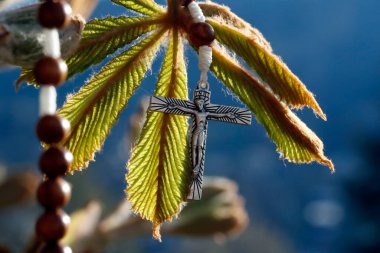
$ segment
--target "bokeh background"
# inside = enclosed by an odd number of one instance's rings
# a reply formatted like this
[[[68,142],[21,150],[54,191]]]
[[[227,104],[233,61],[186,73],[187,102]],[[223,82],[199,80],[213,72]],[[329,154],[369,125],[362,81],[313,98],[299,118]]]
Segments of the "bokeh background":
[[[326,155],[335,162],[336,174],[331,174],[328,169],[317,164],[305,165],[295,165],[279,159],[274,145],[267,137],[263,127],[255,122],[251,127],[241,127],[211,122],[209,127],[206,174],[228,177],[238,183],[240,194],[244,197],[250,220],[250,226],[238,237],[230,239],[221,244],[210,238],[189,238],[165,236],[162,244],[152,240],[150,234],[136,239],[127,239],[112,246],[109,252],[212,252],[278,252],[323,253],[352,252],[373,253],[380,252],[380,157],[377,153],[380,149],[380,31],[380,2],[376,0],[337,0],[329,1],[307,0],[220,0],[216,2],[228,5],[234,12],[260,30],[269,41],[274,49],[315,95],[329,119],[325,123],[316,117],[311,110],[305,109],[296,113],[324,140]],[[129,146],[130,118],[139,108],[141,99],[152,94],[159,70],[159,63],[162,58],[162,50],[153,67],[114,128],[102,151],[88,169],[68,178],[74,185],[74,196],[68,210],[74,210],[86,200],[100,199],[105,207],[112,206],[124,197],[125,181],[125,164],[129,157]],[[23,86],[17,94],[13,85],[20,70],[10,69],[0,72],[0,164],[10,174],[27,170],[37,171],[36,163],[41,149],[33,132],[38,113],[38,92],[32,87]],[[12,244],[12,248],[19,249],[33,230],[33,223],[40,211],[34,203],[18,208],[0,210],[0,244]],[[211,79],[213,102],[237,106],[241,105],[215,79]],[[76,77],[59,90],[59,104],[63,103],[67,94],[77,91],[90,74],[95,72],[99,67],[94,67],[84,74]],[[105,0],[100,2],[92,16],[97,17],[126,14],[124,9]],[[198,73],[195,54],[190,47],[186,49],[189,73]],[[189,88],[194,89],[199,74],[189,74]]]

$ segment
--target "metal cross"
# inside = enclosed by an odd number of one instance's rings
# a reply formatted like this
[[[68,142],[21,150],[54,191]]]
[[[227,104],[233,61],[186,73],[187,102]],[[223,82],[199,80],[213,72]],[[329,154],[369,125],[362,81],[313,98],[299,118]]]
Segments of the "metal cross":
[[[247,125],[251,125],[251,114],[249,110],[236,107],[210,104],[210,99],[211,93],[206,85],[201,88],[199,84],[194,92],[193,101],[182,100],[168,97],[152,96],[150,99],[150,103],[149,110],[172,114],[190,116],[192,117],[192,122],[190,130],[189,128],[190,154],[191,167],[193,171],[193,176],[188,197],[188,199],[198,200],[201,198],[205,159],[205,154],[207,131],[208,120],[214,120],[238,124]]]

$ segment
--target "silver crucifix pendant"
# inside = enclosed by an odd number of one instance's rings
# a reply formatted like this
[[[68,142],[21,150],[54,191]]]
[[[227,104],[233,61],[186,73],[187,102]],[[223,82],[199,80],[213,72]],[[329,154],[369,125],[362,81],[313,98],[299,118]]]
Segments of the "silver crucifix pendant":
[[[210,99],[211,93],[208,89],[208,84],[202,86],[198,84],[197,88],[194,92],[193,101],[182,100],[173,98],[154,96],[150,97],[150,103],[149,110],[179,115],[192,116],[192,122],[191,127],[189,130],[190,157],[191,167],[193,172],[193,176],[188,197],[188,199],[192,199],[197,200],[201,199],[205,159],[205,154],[207,131],[208,120],[214,120],[237,124],[250,125],[251,123],[251,114],[249,110],[236,107],[210,104]]]

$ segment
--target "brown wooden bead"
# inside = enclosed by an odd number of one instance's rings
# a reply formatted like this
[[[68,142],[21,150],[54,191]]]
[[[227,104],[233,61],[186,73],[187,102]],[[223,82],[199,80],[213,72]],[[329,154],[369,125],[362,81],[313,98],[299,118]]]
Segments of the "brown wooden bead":
[[[68,133],[70,129],[70,123],[67,119],[60,117],[57,115],[46,115],[41,118],[38,123],[36,129],[37,135],[41,141],[47,143],[47,144],[58,143],[67,137]]]
[[[38,18],[41,25],[44,27],[52,29],[53,28],[61,28],[69,24],[69,23],[71,19],[72,10],[70,6],[66,1],[60,0],[50,0],[45,2],[40,6],[38,14]]]
[[[52,243],[47,243],[40,249],[39,253],[72,253],[72,252],[71,248],[66,246],[62,246],[55,242],[50,242]]]
[[[57,241],[62,238],[65,234],[67,230],[68,226],[70,222],[70,217],[66,213],[61,210],[55,210],[53,211],[46,212],[42,215],[38,219],[35,227],[37,236],[41,239],[45,241]]]
[[[194,1],[195,0],[182,0],[182,1],[181,5],[187,7],[190,3]]]
[[[47,57],[43,57],[45,58],[40,59],[35,65],[33,70],[35,77],[37,83],[41,85],[52,85],[57,86],[66,80],[67,76],[68,69],[66,64],[65,61],[59,58]]]
[[[209,24],[204,22],[200,22],[198,23],[193,23],[189,28],[189,34],[190,40],[193,45],[197,47],[208,45],[210,45],[213,41],[215,39],[215,35],[213,27]]]
[[[63,175],[67,173],[71,165],[73,158],[72,154],[68,151],[63,148],[52,146],[43,153],[40,158],[39,163],[41,171],[49,177],[52,178]]]
[[[68,182],[61,178],[62,177],[58,177],[53,179],[49,179],[41,183],[37,191],[37,199],[41,205],[48,209],[54,209],[62,207],[66,205],[70,199],[71,195],[71,188]]]

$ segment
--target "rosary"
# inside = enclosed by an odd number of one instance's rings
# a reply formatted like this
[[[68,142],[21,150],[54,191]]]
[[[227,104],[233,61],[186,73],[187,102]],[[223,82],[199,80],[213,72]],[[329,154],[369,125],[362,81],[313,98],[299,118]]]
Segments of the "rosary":
[[[192,172],[192,177],[189,194],[186,198],[197,200],[201,199],[205,160],[205,155],[207,131],[208,120],[214,120],[238,124],[251,125],[251,114],[249,110],[235,107],[211,104],[210,101],[211,92],[209,91],[208,74],[212,61],[212,49],[210,46],[215,39],[213,28],[206,21],[202,11],[198,4],[192,0],[185,0],[182,5],[189,9],[193,21],[189,28],[189,34],[190,40],[195,46],[199,48],[199,68],[201,72],[200,80],[197,85],[193,95],[193,101],[189,101],[165,97],[151,96],[149,110],[172,114],[190,116],[192,117],[192,122],[189,129],[190,161]]]
[[[44,176],[44,180],[40,185],[37,191],[37,198],[39,203],[44,207],[45,211],[38,219],[35,228],[38,239],[43,242],[42,248],[38,251],[42,253],[55,252],[69,253],[73,251],[68,247],[64,247],[59,244],[59,240],[63,238],[70,222],[70,218],[62,209],[69,201],[71,194],[71,187],[62,177],[68,172],[70,164],[73,159],[72,154],[63,148],[60,144],[67,136],[70,130],[70,124],[68,120],[60,117],[55,113],[57,108],[56,101],[57,94],[55,89],[67,78],[67,66],[61,58],[59,35],[57,29],[62,28],[70,22],[71,6],[67,3],[60,0],[48,0],[41,4],[38,13],[38,19],[40,23],[44,28],[43,32],[44,36],[43,45],[45,56],[36,63],[33,70],[37,82],[40,86],[39,108],[40,112],[40,118],[36,129],[39,139],[48,147],[41,156],[39,162],[39,166]]]
[[[67,78],[67,66],[61,58],[60,45],[58,30],[70,22],[71,6],[62,0],[47,0],[39,7],[38,18],[44,29],[44,57],[35,64],[33,71],[37,82],[40,86],[40,119],[37,125],[37,134],[39,138],[48,148],[40,157],[39,165],[45,179],[40,185],[37,192],[38,202],[44,207],[45,211],[38,219],[36,225],[36,233],[39,239],[44,243],[39,252],[63,252],[68,253],[72,252],[70,248],[61,246],[58,241],[63,238],[71,219],[62,209],[70,199],[71,191],[70,185],[62,178],[68,171],[73,158],[72,154],[59,144],[67,137],[70,130],[70,124],[67,119],[59,117],[56,113],[56,88]],[[213,28],[207,23],[201,9],[195,1],[189,0],[184,0],[182,5],[188,8],[193,21],[189,29],[189,37],[193,45],[199,48],[199,66],[201,73],[200,79],[193,94],[193,101],[189,101],[166,97],[151,96],[149,110],[192,117],[192,121],[189,131],[189,142],[190,146],[189,153],[192,177],[189,193],[187,199],[201,200],[205,160],[205,154],[208,120],[214,120],[245,125],[251,125],[251,114],[249,110],[235,107],[211,104],[210,102],[211,92],[209,91],[208,74],[212,61],[212,50],[210,46],[215,39]]]

